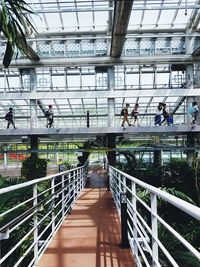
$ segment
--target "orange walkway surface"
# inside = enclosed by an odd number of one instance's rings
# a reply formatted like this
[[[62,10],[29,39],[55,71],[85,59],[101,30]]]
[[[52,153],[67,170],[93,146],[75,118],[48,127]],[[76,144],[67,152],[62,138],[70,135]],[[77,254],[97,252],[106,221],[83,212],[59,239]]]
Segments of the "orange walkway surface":
[[[80,198],[76,202],[72,210],[71,215],[68,215],[39,262],[38,267],[136,267],[130,249],[121,249],[119,246],[121,237],[120,236],[120,222],[110,192],[105,188],[87,188],[82,191]]]

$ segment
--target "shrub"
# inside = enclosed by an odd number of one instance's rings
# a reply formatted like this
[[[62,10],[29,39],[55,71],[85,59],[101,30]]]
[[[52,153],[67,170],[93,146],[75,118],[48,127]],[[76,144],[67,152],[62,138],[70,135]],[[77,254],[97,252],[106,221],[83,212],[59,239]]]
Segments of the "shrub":
[[[43,177],[47,175],[47,159],[43,159],[31,157],[28,158],[22,162],[21,175],[27,178],[28,179],[33,179]]]

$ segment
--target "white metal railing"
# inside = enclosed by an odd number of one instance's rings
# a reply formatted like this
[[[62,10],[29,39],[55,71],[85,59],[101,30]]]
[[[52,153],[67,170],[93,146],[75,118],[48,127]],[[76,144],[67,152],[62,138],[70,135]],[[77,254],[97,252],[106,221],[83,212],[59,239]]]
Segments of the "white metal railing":
[[[200,266],[200,253],[197,248],[195,248],[179,233],[175,230],[173,226],[168,223],[159,215],[158,208],[158,201],[161,199],[177,208],[180,211],[184,213],[185,219],[188,215],[193,220],[198,223],[200,222],[200,208],[157,188],[143,182],[109,165],[109,173],[110,189],[114,199],[119,214],[122,215],[122,208],[124,195],[126,199],[127,233],[127,240],[134,255],[135,261],[138,267],[142,267],[149,266],[147,267],[175,266],[173,267],[183,266],[179,264],[174,256],[173,252],[166,248],[167,244],[162,241],[161,232],[166,231],[168,236],[173,236],[187,254],[188,251],[197,263],[190,266]],[[144,201],[139,193],[141,189],[149,194],[149,204]],[[163,265],[163,259],[169,263],[167,265]],[[189,266],[185,262],[185,266]]]
[[[0,262],[0,267],[11,267],[23,266],[30,267],[35,265],[52,238],[67,215],[70,211],[75,201],[84,187],[86,182],[87,174],[87,163],[84,166],[53,175],[8,187],[0,189]]]

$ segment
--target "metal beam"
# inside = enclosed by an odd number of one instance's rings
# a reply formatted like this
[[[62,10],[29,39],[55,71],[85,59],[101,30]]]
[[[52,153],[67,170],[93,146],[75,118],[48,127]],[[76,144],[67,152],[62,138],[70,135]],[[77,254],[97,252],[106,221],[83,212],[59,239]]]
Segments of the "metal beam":
[[[195,31],[198,25],[197,21],[195,20],[198,19],[199,15],[198,16],[199,10],[200,9],[194,9],[192,12],[192,13],[187,24],[186,28],[187,32],[191,32]],[[198,0],[197,2],[198,6],[200,4],[200,0]]]
[[[84,7],[79,8],[75,7],[71,8],[72,7],[66,8],[57,9],[55,8],[44,8],[38,9],[40,8],[35,9],[35,12],[38,14],[49,13],[65,13],[84,12],[90,12],[94,11],[95,12],[113,11],[113,8],[111,7],[106,6],[104,7],[95,7],[88,6],[90,7]],[[154,10],[185,10],[185,5],[176,5],[178,4],[174,2],[174,4],[170,5],[163,5],[165,6],[157,5],[148,5],[144,6],[134,5],[132,8],[133,11]],[[187,9],[190,10],[196,9],[200,9],[200,5],[198,4],[189,4],[191,5],[187,5]],[[114,0],[117,2],[128,2],[133,0]]]
[[[48,91],[51,93],[45,92],[33,92],[5,93],[1,95],[1,100],[21,100],[34,99],[38,100],[43,99],[49,100],[56,99],[96,99],[119,98],[133,98],[142,97],[140,98],[147,97],[174,97],[195,96],[199,95],[200,88],[191,89],[187,88],[165,88],[163,89],[148,89],[144,90],[136,89],[132,90],[102,91],[77,91],[71,92],[73,91],[64,92],[60,92]]]
[[[31,41],[32,41],[43,38],[43,39],[48,37],[48,41],[52,36],[52,38],[59,37],[64,37],[68,38],[71,36],[82,37],[80,38],[84,39],[84,37],[90,36],[92,39],[92,36],[98,38],[96,37],[103,38],[108,38],[108,31],[106,30],[101,30],[91,29],[90,31],[86,30],[72,31],[64,31],[50,32],[52,31],[45,32],[41,32],[36,35],[32,38],[29,37],[28,40]],[[138,34],[155,33],[159,34],[158,33],[184,33],[186,34],[186,32],[185,28],[161,28],[163,27],[147,29],[139,28],[139,27],[133,30],[129,30],[127,31],[127,35]],[[200,30],[197,30],[198,33]]]
[[[58,57],[41,59],[40,61],[33,61],[26,59],[20,59],[12,60],[11,65],[10,63],[10,68],[26,68],[49,67],[71,67],[94,66],[103,66],[126,65],[141,65],[146,64],[144,65],[165,64],[190,64],[199,63],[199,57],[193,57],[189,54],[185,54],[183,55],[156,55],[146,56],[124,57],[119,58],[107,57],[83,57],[77,58],[61,57],[63,58]],[[0,68],[4,68],[2,62],[0,62]]]
[[[111,50],[110,55],[113,57],[120,57],[122,52],[123,47],[125,40],[125,36],[127,32],[128,25],[132,9],[133,1],[134,0],[131,0],[127,1],[115,1],[114,12],[113,26],[112,31]]]
[[[196,125],[192,130],[190,125],[180,125],[178,126],[164,126],[160,127],[154,126],[132,127],[126,128],[125,130],[121,127],[94,127],[86,128],[88,127],[80,128],[58,128],[60,129],[52,128],[43,128],[21,129],[0,129],[0,140],[4,141],[8,139],[19,138],[21,139],[22,136],[38,136],[41,138],[53,137],[58,139],[63,138],[67,139],[84,138],[90,139],[91,137],[100,136],[104,136],[110,133],[116,134],[118,136],[124,135],[128,138],[139,135],[139,136],[144,135],[148,136],[155,135],[162,136],[171,135],[186,134],[189,132],[200,133],[200,126]]]
[[[186,98],[185,95],[184,97],[180,97],[175,104],[175,108],[171,111],[171,114],[174,115],[179,108],[184,102]]]

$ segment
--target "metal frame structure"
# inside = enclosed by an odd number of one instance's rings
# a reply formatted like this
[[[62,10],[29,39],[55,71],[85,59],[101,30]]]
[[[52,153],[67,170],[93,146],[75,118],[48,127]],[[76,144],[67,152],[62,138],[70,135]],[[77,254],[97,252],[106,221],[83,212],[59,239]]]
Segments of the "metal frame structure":
[[[19,123],[19,127],[36,127],[32,125],[31,106],[35,105],[35,115],[40,122],[37,127],[42,127],[43,123],[41,109],[45,109],[49,104],[53,104],[55,115],[61,117],[62,123],[57,127],[69,127],[68,121],[64,120],[66,116],[77,116],[77,124],[88,110],[100,118],[105,111],[103,126],[110,123],[107,119],[107,107],[109,106],[116,116],[125,102],[133,104],[137,101],[142,107],[141,113],[148,113],[151,106],[153,115],[158,102],[174,103],[172,109],[173,113],[180,112],[184,114],[186,109],[181,109],[182,105],[186,105],[187,97],[195,98],[199,95],[198,90],[191,90],[200,88],[199,81],[198,52],[199,42],[199,12],[200,2],[193,0],[180,0],[176,3],[172,1],[145,1],[104,1],[100,0],[90,1],[81,0],[65,1],[52,1],[37,0],[33,1],[27,1],[37,14],[31,16],[37,31],[27,36],[30,45],[40,57],[40,61],[36,62],[25,59],[20,52],[12,62],[8,70],[3,69],[0,73],[1,94],[0,109],[0,118],[2,122],[6,111],[10,106],[14,107],[16,119]],[[189,73],[193,75],[193,86],[188,85],[188,66],[193,66],[194,70]],[[0,57],[4,55],[5,45],[5,39],[0,41]],[[27,118],[28,124],[23,121],[23,117]],[[186,97],[184,100],[178,101],[182,97]],[[98,126],[96,121],[92,126]],[[101,98],[96,91],[100,91]],[[63,105],[68,108],[63,110]],[[36,99],[37,103],[33,104]]]
[[[168,234],[170,234],[184,246],[186,250],[192,253],[196,259],[200,262],[200,252],[196,249],[175,230],[174,230],[172,225],[163,220],[158,213],[158,199],[162,199],[165,202],[171,204],[179,210],[183,211],[186,216],[190,216],[199,222],[200,220],[200,208],[195,206],[172,195],[139,180],[129,175],[122,172],[111,166],[109,166],[109,172],[110,188],[119,214],[122,213],[121,207],[125,201],[127,204],[127,230],[127,241],[134,255],[135,261],[138,267],[150,266],[161,267],[162,265],[160,257],[160,251],[172,266],[176,267],[180,266],[173,257],[172,252],[168,251],[165,244],[161,242],[159,235],[159,228],[162,227],[163,231],[166,230]],[[149,204],[144,201],[138,193],[138,189],[148,192],[150,199]],[[141,210],[145,209],[152,221],[148,222]],[[126,242],[126,238],[122,236],[122,241]],[[123,194],[124,201],[120,200]]]
[[[2,199],[12,193],[12,200],[23,191],[23,200],[19,203],[6,203],[6,205],[10,205],[6,211],[2,210],[0,216],[1,220],[0,233],[0,265],[17,267],[24,263],[24,260],[28,259],[24,264],[28,267],[35,266],[41,255],[48,245],[52,238],[55,234],[63,221],[72,208],[74,203],[79,196],[81,191],[85,186],[87,175],[87,162],[84,166],[76,168],[57,174],[38,179],[12,186],[0,189],[0,195]],[[19,228],[27,230],[23,230],[23,234],[20,238],[16,238]],[[14,241],[13,246],[6,252],[5,252],[9,242]],[[19,255],[13,263],[12,259],[15,257],[12,255]],[[19,247],[23,250],[19,254]]]
[[[24,249],[20,256],[11,263],[13,267],[19,266],[29,256],[26,266],[30,267],[35,265],[53,237],[66,216],[70,211],[83,188],[84,188],[87,176],[87,165],[54,175],[30,181],[6,188],[0,189],[1,198],[9,196],[12,192],[12,199],[22,190],[26,191],[26,197],[21,203],[12,203],[8,202],[9,209],[1,213],[0,240],[1,244],[0,249],[7,247],[7,242],[13,239],[14,233],[25,225],[27,226],[25,233],[16,240],[13,247],[8,251],[1,255],[0,264],[6,264],[7,261],[19,247],[23,245]],[[122,242],[121,246],[130,245],[137,266],[153,266],[158,267],[162,266],[160,259],[160,250],[173,267],[179,266],[173,257],[171,252],[166,249],[165,244],[161,241],[158,230],[161,225],[171,234],[189,251],[200,261],[200,253],[187,241],[168,223],[161,218],[157,211],[159,199],[171,204],[186,214],[184,216],[190,216],[200,222],[200,208],[195,206],[159,189],[149,185],[135,178],[120,171],[113,167],[109,166],[109,177],[110,189],[118,211],[120,216],[123,212],[121,219],[122,229]],[[138,193],[138,189],[146,190],[150,196],[150,203],[145,203]],[[151,218],[150,223],[141,212],[141,206],[145,209]],[[126,203],[126,211],[121,209],[124,203]],[[21,210],[20,215],[16,216],[16,212]],[[126,229],[122,224],[126,223]]]

